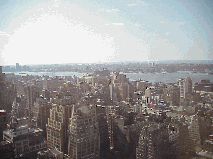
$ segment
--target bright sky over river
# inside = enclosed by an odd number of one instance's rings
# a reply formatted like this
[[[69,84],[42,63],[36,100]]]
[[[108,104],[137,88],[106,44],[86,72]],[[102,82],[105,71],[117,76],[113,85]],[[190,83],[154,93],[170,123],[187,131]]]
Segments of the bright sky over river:
[[[17,63],[22,65],[29,64],[77,63],[110,62],[117,61],[136,61],[159,60],[176,60],[180,59],[195,60],[213,59],[213,2],[209,0],[143,0],[66,0],[0,0],[0,65],[9,65]]]

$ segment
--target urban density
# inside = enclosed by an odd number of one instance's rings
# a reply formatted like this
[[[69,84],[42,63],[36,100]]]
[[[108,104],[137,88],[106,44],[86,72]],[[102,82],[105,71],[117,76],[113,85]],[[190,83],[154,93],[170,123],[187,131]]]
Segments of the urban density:
[[[213,159],[213,0],[0,0],[0,159]]]
[[[102,64],[90,64],[54,65],[22,66],[17,63],[15,66],[1,66],[0,69],[0,140],[0,158],[5,159],[13,158],[56,159],[174,159],[208,159],[213,158],[213,84],[212,79],[207,79],[205,74],[211,75],[213,70],[213,64],[206,62],[201,63],[180,61],[172,63],[160,63],[154,62],[140,63],[134,62]],[[143,79],[149,72],[154,75],[159,74],[168,78],[166,75],[183,71],[188,72],[181,78],[177,78],[173,77],[174,82],[151,82]],[[143,72],[143,76],[136,80],[127,78],[127,73],[139,74],[139,72]],[[195,83],[191,78],[193,74],[200,74],[201,80]],[[57,76],[55,72],[67,72],[71,75]],[[42,72],[52,72],[52,75],[38,75]],[[81,76],[73,75],[72,72],[85,73]]]

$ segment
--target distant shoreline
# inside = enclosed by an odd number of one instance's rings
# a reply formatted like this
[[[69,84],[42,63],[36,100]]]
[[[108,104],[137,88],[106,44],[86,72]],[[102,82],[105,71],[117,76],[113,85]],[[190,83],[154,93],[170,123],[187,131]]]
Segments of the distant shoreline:
[[[178,72],[166,73],[126,73],[120,72],[120,74],[125,74],[127,78],[129,78],[130,81],[141,80],[139,79],[151,82],[156,82],[171,83],[175,83],[178,79],[182,78],[189,77],[192,79],[193,83],[198,83],[203,79],[209,79],[211,83],[212,81],[213,83],[213,74],[202,73],[190,71],[176,71]],[[39,75],[40,76],[47,76],[51,77],[56,76],[75,76],[82,77],[88,75],[92,73],[71,72],[2,72],[6,74],[12,74],[22,76],[32,75],[35,76]]]

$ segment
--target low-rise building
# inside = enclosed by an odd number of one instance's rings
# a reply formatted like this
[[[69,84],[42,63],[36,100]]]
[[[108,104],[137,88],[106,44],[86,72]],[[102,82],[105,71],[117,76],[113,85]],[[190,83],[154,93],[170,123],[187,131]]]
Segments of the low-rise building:
[[[47,148],[47,144],[46,141],[43,136],[43,130],[39,128],[31,128],[27,125],[21,125],[23,126],[15,127],[11,127],[11,128],[4,131],[3,134],[3,139],[9,143],[12,143],[14,147],[15,155],[17,157],[21,156],[25,156],[31,153],[39,151]]]

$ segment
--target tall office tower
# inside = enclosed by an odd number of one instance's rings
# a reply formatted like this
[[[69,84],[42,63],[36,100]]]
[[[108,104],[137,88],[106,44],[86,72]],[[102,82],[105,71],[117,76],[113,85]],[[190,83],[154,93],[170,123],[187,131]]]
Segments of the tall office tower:
[[[46,136],[46,124],[48,123],[48,119],[50,116],[50,110],[52,106],[52,104],[45,99],[41,98],[37,98],[35,104],[34,104],[32,112],[33,116],[33,120],[36,127],[43,129],[44,133],[45,138]]]
[[[98,123],[100,135],[100,157],[103,158],[107,155],[105,154],[109,154],[110,144],[109,135],[107,119],[106,111],[106,107],[101,105],[97,105],[96,108],[96,112]]]
[[[5,90],[6,88],[5,75],[6,74],[2,73],[2,66],[0,66],[0,109],[4,109],[9,112],[10,111],[12,110],[7,108],[6,110],[5,92],[6,94]]]
[[[3,131],[7,128],[7,126],[9,120],[9,116],[7,112],[5,111],[7,110],[0,110],[0,141],[2,141],[3,137],[2,139],[3,135]]]
[[[149,126],[143,127],[139,138],[138,146],[136,149],[136,159],[159,159],[168,158],[168,153],[169,155],[168,149],[169,139],[169,135],[167,130],[164,124],[160,124],[155,123],[151,124]]]
[[[184,98],[186,98],[187,94],[191,94],[192,92],[192,81],[190,77],[186,77],[185,79],[184,77],[184,84],[183,82],[184,90]]]
[[[72,108],[72,114],[70,119],[69,128],[69,135],[68,152],[72,159],[77,159],[85,158],[90,159],[99,159],[100,147],[100,138],[98,124],[96,114],[96,110],[94,106],[78,105]]]
[[[129,96],[129,89],[128,88],[129,84],[127,83],[123,84],[122,82],[118,87],[120,99],[119,101],[126,101]]]
[[[194,150],[198,152],[199,151],[202,149],[201,144],[201,138],[199,128],[199,120],[198,122],[199,118],[197,114],[193,116],[192,116],[190,125],[189,126],[189,137],[190,143],[192,143]]]
[[[213,111],[211,110],[210,110],[204,113],[204,111],[200,110],[198,110],[198,119],[199,119],[198,121],[200,134],[201,140],[201,145],[203,145],[203,144],[208,137],[209,139],[209,135],[213,134],[213,130],[212,119],[211,115],[212,117]],[[213,152],[213,149],[212,150]]]
[[[22,99],[24,98],[20,96],[16,96],[18,97],[15,97],[14,101],[13,101],[11,113],[12,114],[18,118],[24,117],[26,116],[25,114],[26,102],[24,101],[27,101]]]
[[[150,104],[151,100],[151,88],[147,88],[145,91],[145,94],[146,104]]]
[[[44,90],[48,89],[47,80],[45,79],[43,79],[43,88]]]
[[[12,108],[12,104],[15,97],[17,95],[15,85],[15,84],[11,82],[13,81],[8,81],[6,78],[5,73],[2,73],[2,69],[1,71],[2,66],[0,66],[0,109],[3,109],[7,111],[8,112],[10,112]]]
[[[108,106],[107,109],[107,119],[108,127],[109,135],[110,145],[110,149],[113,149],[114,147],[114,140],[113,136],[114,128],[114,122],[113,124],[114,120],[114,106]]]
[[[127,77],[126,79],[126,75],[117,73],[115,73],[111,75],[110,76],[109,91],[110,95],[110,99],[115,102],[117,102],[125,100],[129,97],[129,88],[128,90],[129,81]]]
[[[187,96],[187,95],[192,93],[192,81],[190,77],[187,77],[183,79],[179,79],[177,82],[180,89],[180,102],[183,102],[185,98],[186,100]]]
[[[141,81],[136,81],[136,87],[138,91],[143,91],[144,92],[149,85],[147,81],[143,81],[139,80]]]
[[[50,111],[50,118],[48,118],[48,123],[46,126],[47,135],[47,139],[48,147],[52,148],[54,147],[58,148],[58,150],[62,152],[67,153],[67,143],[68,137],[67,135],[68,123],[71,113],[70,115],[71,110],[71,106],[65,106],[57,104],[52,104],[52,108]]]
[[[176,85],[167,85],[165,89],[164,87],[164,100],[170,105],[175,106],[179,106],[180,102],[180,88]]]
[[[180,103],[183,102],[184,98],[184,88],[183,79],[179,79],[177,82],[178,84],[179,89],[180,87]]]
[[[191,149],[191,146],[189,140],[189,135],[188,124],[184,123],[185,122],[178,121],[179,125],[178,123],[179,135],[179,145],[180,145],[177,150],[178,150],[178,155],[179,153],[180,158],[184,158],[185,157],[183,156],[188,156],[189,153]],[[182,155],[183,157],[181,157]]]
[[[33,86],[31,85],[32,86],[27,86],[27,106],[29,115],[28,113],[28,115],[31,121],[32,117],[32,108],[34,104],[33,95]]]
[[[46,89],[47,90],[43,89],[42,92],[43,97],[47,99],[49,102],[50,98],[50,91]]]

